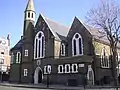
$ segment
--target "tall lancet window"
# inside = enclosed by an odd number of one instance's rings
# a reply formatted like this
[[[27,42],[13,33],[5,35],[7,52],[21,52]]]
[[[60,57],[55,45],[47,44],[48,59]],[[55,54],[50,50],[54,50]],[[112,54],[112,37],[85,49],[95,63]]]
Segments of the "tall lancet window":
[[[72,55],[75,56],[79,55],[83,55],[83,43],[81,35],[78,33],[77,33],[73,36],[72,41]]]
[[[39,31],[35,37],[34,46],[34,57],[35,59],[40,58],[44,58],[45,54],[45,40],[44,33],[41,31]]]
[[[101,55],[101,67],[104,68],[109,68],[109,56],[105,48],[105,46],[102,50]]]

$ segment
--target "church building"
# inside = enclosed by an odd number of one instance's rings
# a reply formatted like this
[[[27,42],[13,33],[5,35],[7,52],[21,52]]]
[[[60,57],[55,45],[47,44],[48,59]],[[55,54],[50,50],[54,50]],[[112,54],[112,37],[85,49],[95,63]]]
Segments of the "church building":
[[[10,82],[25,83],[32,83],[36,84],[49,82],[51,84],[75,85],[83,85],[88,84],[92,85],[96,84],[100,85],[101,84],[111,84],[113,79],[111,61],[109,57],[110,56],[110,52],[109,41],[108,41],[106,36],[103,36],[103,33],[102,33],[96,29],[89,26],[84,23],[79,19],[75,17],[70,27],[65,26],[54,21],[46,17],[42,14],[40,12],[40,14],[37,20],[35,20],[36,14],[34,7],[34,3],[33,0],[28,0],[28,3],[25,10],[24,15],[24,25],[23,34],[21,38],[17,44],[10,50],[11,56],[10,80]],[[120,52],[120,45],[118,45],[118,56]],[[118,57],[118,61],[120,59],[119,55]],[[119,72],[118,70],[118,74],[119,76]]]

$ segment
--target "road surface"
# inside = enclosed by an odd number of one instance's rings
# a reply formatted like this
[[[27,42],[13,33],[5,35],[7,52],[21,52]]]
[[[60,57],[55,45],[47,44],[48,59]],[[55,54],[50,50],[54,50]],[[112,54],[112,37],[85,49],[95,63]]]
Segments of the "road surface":
[[[49,89],[36,89],[32,88],[34,89],[30,88],[26,88],[14,87],[4,86],[0,86],[0,90],[51,90]]]

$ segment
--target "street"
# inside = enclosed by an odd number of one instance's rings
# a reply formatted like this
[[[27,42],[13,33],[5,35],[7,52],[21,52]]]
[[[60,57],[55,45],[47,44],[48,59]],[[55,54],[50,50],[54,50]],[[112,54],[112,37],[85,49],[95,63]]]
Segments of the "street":
[[[26,88],[16,87],[4,86],[0,86],[0,90],[53,90],[53,89],[40,89],[30,88]],[[77,89],[79,88],[74,89],[70,88],[72,89],[68,88],[70,89],[60,89],[63,90],[117,90],[115,88],[111,88],[107,89],[103,88],[105,89],[100,88],[102,89],[85,89],[81,88]],[[54,90],[58,90],[59,89],[55,89]],[[120,90],[120,88],[118,89],[119,90]]]
[[[14,87],[4,86],[0,86],[0,90],[51,90],[49,89],[38,89],[26,88]]]

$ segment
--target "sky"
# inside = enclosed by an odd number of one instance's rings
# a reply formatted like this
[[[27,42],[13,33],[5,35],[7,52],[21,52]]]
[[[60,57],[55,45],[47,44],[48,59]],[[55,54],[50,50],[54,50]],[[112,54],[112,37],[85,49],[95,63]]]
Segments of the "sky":
[[[72,22],[74,17],[77,16],[80,20],[85,21],[85,16],[87,16],[87,13],[90,9],[99,4],[99,0],[34,0],[35,9],[36,13],[36,21],[37,19],[39,14],[41,13],[45,16],[55,21],[67,26],[70,26]],[[0,0],[0,33],[0,37],[7,37],[8,34],[10,34],[11,46],[12,47],[20,40],[23,30],[24,17],[24,13],[28,0]],[[119,2],[117,3],[120,3],[120,1],[118,0]]]

